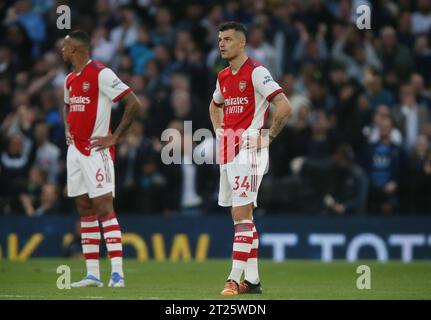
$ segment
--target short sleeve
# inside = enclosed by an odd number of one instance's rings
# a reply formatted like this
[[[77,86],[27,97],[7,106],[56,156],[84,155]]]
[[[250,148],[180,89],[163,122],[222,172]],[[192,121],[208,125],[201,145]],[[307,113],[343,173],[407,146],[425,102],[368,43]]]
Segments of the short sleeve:
[[[128,86],[121,81],[112,70],[108,68],[105,68],[99,72],[99,90],[105,95],[113,102],[117,102],[118,101],[131,90]]]
[[[64,82],[64,103],[67,105],[69,105],[69,91],[66,85],[67,81],[67,76]]]
[[[253,70],[252,76],[252,80],[255,90],[269,101],[277,94],[283,91],[277,82],[274,81],[271,75],[267,69],[263,66],[259,66]]]
[[[222,94],[220,88],[219,81],[217,78],[216,84],[216,88],[213,94],[213,99],[214,103],[218,106],[221,106],[224,102],[224,98]]]

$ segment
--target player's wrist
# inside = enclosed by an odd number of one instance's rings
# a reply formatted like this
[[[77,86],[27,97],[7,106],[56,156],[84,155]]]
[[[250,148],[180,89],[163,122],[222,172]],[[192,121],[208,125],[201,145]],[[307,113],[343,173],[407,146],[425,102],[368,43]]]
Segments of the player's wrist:
[[[116,134],[114,134],[116,133],[112,134],[112,137],[114,141],[114,144],[117,144],[118,142],[120,137]]]

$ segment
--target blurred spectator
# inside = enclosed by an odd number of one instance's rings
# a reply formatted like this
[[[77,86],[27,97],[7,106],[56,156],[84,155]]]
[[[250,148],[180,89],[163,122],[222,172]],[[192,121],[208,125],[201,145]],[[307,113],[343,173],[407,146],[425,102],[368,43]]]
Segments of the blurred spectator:
[[[431,164],[429,161],[431,160],[430,153],[430,146],[429,139],[424,135],[419,135],[415,148],[411,153],[405,170],[403,176],[403,185],[401,186],[404,190],[403,195],[404,195],[401,199],[402,208],[403,212],[407,212],[411,214],[419,213],[420,214],[430,212],[431,208],[430,192],[431,190],[431,178],[430,174]]]
[[[300,36],[293,53],[293,59],[299,63],[301,60],[301,63],[310,63],[319,65],[323,64],[328,57],[328,50],[325,39],[327,28],[325,25],[321,24],[319,28],[315,37],[310,36],[309,32],[306,27],[303,23],[298,23],[297,26]]]
[[[47,183],[42,186],[40,197],[38,202],[39,206],[33,211],[27,212],[28,216],[35,217],[39,217],[43,215],[50,214],[58,214],[61,210],[58,188],[55,184]]]
[[[366,89],[366,96],[369,102],[370,108],[374,111],[378,105],[384,104],[392,107],[395,101],[393,96],[390,91],[384,88],[381,74],[379,74],[377,70],[371,67],[367,67],[364,71],[364,78],[363,76],[365,91]]]
[[[129,46],[133,44],[137,40],[138,36],[138,20],[134,11],[132,8],[125,6],[120,10],[121,16],[120,25],[111,30],[110,35],[110,40],[112,41],[115,51],[120,52]]]
[[[417,3],[418,11],[413,12],[412,17],[411,26],[413,34],[425,34],[431,31],[431,0],[418,0]]]
[[[366,208],[368,187],[367,177],[362,168],[354,163],[354,155],[353,150],[348,144],[342,144],[336,147],[335,155],[325,159],[296,158],[291,162],[291,166],[293,173],[299,175],[308,188],[313,190],[313,200],[308,200],[313,202],[304,205],[312,210],[324,211],[340,215],[352,213],[363,213]]]
[[[416,144],[417,138],[421,131],[429,121],[429,114],[427,109],[425,106],[417,104],[417,98],[413,87],[409,84],[406,84],[401,87],[400,96],[400,104],[394,111],[393,115],[396,126],[399,127],[405,139],[405,146],[409,151],[413,149]]]
[[[424,160],[423,171],[422,171],[417,184],[420,189],[417,195],[417,198],[413,201],[417,201],[418,206],[412,212],[413,214],[422,213],[429,213],[431,210],[431,199],[429,196],[431,189],[431,152],[428,151]]]
[[[108,39],[108,33],[105,27],[100,26],[95,29],[92,38],[92,58],[108,65],[110,65],[116,51],[115,45],[114,45],[113,41]]]
[[[400,181],[401,169],[403,165],[403,153],[401,148],[391,143],[390,136],[392,129],[392,122],[389,118],[381,119],[379,130],[380,132],[380,138],[378,142],[370,145],[368,154],[367,165],[367,170],[370,183],[368,209],[370,213],[377,213],[392,214],[397,212],[398,208],[398,193]]]
[[[279,68],[277,68],[277,61],[281,59],[276,56],[276,52],[274,47],[267,42],[265,38],[264,29],[258,25],[254,25],[248,30],[248,34],[246,50],[247,53],[251,58],[256,60],[263,64],[270,72],[274,79],[279,79],[281,75]]]
[[[412,56],[408,48],[403,45],[398,43],[396,36],[396,32],[394,28],[389,26],[387,26],[382,29],[380,33],[381,41],[381,47],[378,51],[378,55],[383,64],[383,71],[385,73],[394,71],[400,79],[404,79],[409,77],[414,67]]]
[[[355,79],[359,82],[363,82],[363,74],[366,67],[370,66],[380,71],[382,69],[382,65],[374,48],[369,41],[364,41],[360,39],[356,28],[352,26],[345,30],[341,37],[337,39],[332,48],[332,57],[338,62],[343,64],[347,69],[347,75],[350,77]]]
[[[310,100],[312,107],[312,109],[317,110],[323,110],[327,112],[333,111],[335,101],[331,95],[329,94],[328,90],[324,85],[322,80],[312,79],[308,85],[308,97]]]
[[[349,145],[340,145],[337,149],[334,156],[333,165],[330,172],[328,193],[325,195],[324,200],[327,209],[339,215],[353,213],[364,213],[366,209],[368,189],[368,182],[367,177],[362,168],[354,163],[355,160],[353,150]]]
[[[431,112],[431,95],[429,91],[427,91],[425,86],[424,79],[419,73],[413,73],[410,79],[410,84],[412,85],[414,92],[416,96],[417,102],[419,105],[423,105],[427,107],[428,111]]]
[[[0,199],[2,199],[2,205],[3,207],[0,211],[5,212],[10,212],[16,210],[16,206],[18,205],[18,196],[21,190],[23,190],[27,182],[28,172],[32,162],[29,152],[25,150],[22,135],[16,134],[10,137],[5,150],[0,153],[0,179],[2,182],[0,185]]]
[[[373,117],[373,122],[371,126],[364,127],[363,132],[367,139],[369,144],[373,144],[378,142],[380,138],[380,128],[381,124],[384,119],[391,119],[391,112],[390,108],[386,105],[379,105],[376,110]],[[398,146],[402,146],[403,141],[403,137],[400,130],[394,127],[393,127],[390,133],[390,139],[391,143]]]
[[[155,18],[156,25],[151,33],[151,39],[154,44],[160,44],[165,45],[172,49],[175,39],[175,31],[172,25],[172,17],[171,13],[169,9],[165,7],[162,7],[157,10]]]
[[[422,36],[418,36],[414,44],[414,59],[415,63],[418,67],[418,71],[424,78],[429,85],[431,82],[431,77],[428,71],[431,66],[431,48],[429,44],[429,39],[424,35]]]
[[[154,58],[154,54],[150,42],[150,36],[148,31],[146,27],[140,25],[138,32],[137,41],[133,43],[127,48],[130,56],[133,62],[133,74],[143,75],[145,73],[145,69],[147,62]]]
[[[60,158],[61,152],[59,148],[55,145],[49,141],[49,127],[44,123],[39,123],[34,127],[35,151],[35,156],[34,165],[39,168],[46,172],[47,176],[47,181],[57,185],[60,172]]]
[[[307,158],[316,160],[325,158],[329,157],[334,153],[336,141],[332,131],[330,131],[330,124],[327,116],[324,111],[315,111],[310,120],[311,126],[311,137],[308,143]]]
[[[41,169],[36,167],[32,167],[29,172],[28,184],[25,187],[20,194],[19,198],[20,198],[21,205],[27,215],[32,215],[35,211],[35,209],[38,205],[38,203],[42,189],[42,187],[46,182],[46,176],[45,172]]]
[[[38,57],[41,54],[42,44],[46,37],[46,27],[42,17],[36,12],[32,10],[31,5],[31,1],[27,0],[17,0],[15,5],[9,8],[5,22],[6,24],[11,25],[15,23],[19,23],[25,29],[26,33],[30,38],[33,43],[32,54],[34,57]]]

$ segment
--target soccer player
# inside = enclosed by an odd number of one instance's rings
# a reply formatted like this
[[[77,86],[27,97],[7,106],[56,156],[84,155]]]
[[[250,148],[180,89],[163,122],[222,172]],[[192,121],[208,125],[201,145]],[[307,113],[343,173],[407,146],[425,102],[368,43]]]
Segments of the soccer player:
[[[140,106],[140,102],[130,88],[117,77],[112,70],[90,58],[90,37],[82,31],[74,31],[65,37],[62,51],[64,60],[72,65],[74,70],[65,78],[64,93],[64,117],[66,141],[68,145],[67,156],[67,188],[69,197],[74,197],[77,208],[81,218],[81,241],[84,255],[86,260],[87,274],[83,280],[71,284],[72,287],[102,287],[103,283],[100,278],[99,261],[99,252],[101,233],[99,225],[100,220],[104,234],[104,239],[111,262],[112,272],[108,287],[125,287],[123,270],[121,230],[113,206],[113,199],[115,195],[114,172],[114,146],[127,130]],[[121,120],[115,132],[111,134],[110,125],[110,120],[112,104],[121,100],[126,106]]]
[[[232,262],[232,268],[221,294],[226,295],[232,295],[246,293],[262,293],[258,270],[257,256],[258,252],[258,236],[253,219],[253,210],[257,205],[257,196],[259,187],[268,164],[268,147],[286,124],[291,108],[290,104],[279,85],[272,78],[268,70],[262,65],[248,57],[245,51],[246,41],[246,29],[242,24],[235,22],[228,22],[220,25],[218,38],[221,57],[229,62],[229,66],[219,73],[214,93],[209,108],[213,128],[220,142],[220,186],[218,204],[224,207],[231,207],[231,213],[234,224],[234,237]],[[275,106],[272,124],[266,137],[262,133],[270,102]],[[243,272],[245,273],[244,280],[240,282]]]

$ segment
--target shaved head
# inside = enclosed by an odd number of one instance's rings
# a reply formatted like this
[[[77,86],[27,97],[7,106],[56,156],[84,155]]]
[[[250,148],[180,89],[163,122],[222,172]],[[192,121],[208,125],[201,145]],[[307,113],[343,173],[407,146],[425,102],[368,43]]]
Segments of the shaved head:
[[[78,31],[73,31],[66,36],[66,40],[68,38],[72,40],[73,41],[75,45],[80,45],[84,47],[89,50],[90,49],[91,41],[91,40],[88,34],[82,31],[76,30]]]
[[[82,31],[74,31],[65,36],[64,43],[62,51],[63,53],[63,58],[65,62],[72,63],[78,59],[87,60],[89,59],[89,55],[91,43],[90,36],[89,38],[88,34]]]

